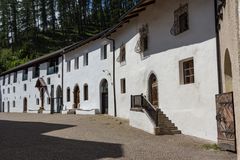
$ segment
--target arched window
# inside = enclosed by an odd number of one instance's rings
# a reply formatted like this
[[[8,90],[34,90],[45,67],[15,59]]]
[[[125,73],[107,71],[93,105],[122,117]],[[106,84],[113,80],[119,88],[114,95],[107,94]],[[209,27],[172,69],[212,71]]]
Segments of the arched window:
[[[88,100],[88,85],[86,83],[84,86],[84,99],[85,101]]]
[[[67,102],[70,102],[70,88],[68,86],[67,91]]]

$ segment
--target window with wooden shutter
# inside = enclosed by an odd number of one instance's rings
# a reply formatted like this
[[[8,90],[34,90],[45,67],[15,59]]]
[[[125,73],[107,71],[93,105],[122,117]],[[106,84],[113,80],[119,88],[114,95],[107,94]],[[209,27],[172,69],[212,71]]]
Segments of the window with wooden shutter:
[[[189,28],[189,21],[188,8],[188,4],[184,4],[186,5],[180,5],[180,6],[176,11],[175,9],[174,16],[174,24],[170,31],[172,35],[176,35],[175,36],[184,32],[188,30]]]

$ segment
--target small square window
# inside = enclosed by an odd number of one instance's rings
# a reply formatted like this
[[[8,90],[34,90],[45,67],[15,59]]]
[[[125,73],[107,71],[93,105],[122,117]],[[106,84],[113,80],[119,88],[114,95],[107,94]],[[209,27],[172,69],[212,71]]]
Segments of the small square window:
[[[88,85],[86,83],[84,86],[84,100],[87,101],[88,99]]]
[[[5,85],[5,76],[3,76],[3,85]]]
[[[126,62],[126,50],[125,45],[124,45],[120,47],[120,63],[122,63]]]
[[[108,45],[107,44],[103,46],[101,57],[102,60],[107,59],[107,47]]]
[[[87,52],[84,56],[84,64],[83,62],[84,66],[88,66],[88,54]]]
[[[9,74],[8,77],[8,84],[10,84],[11,80],[11,74]]]
[[[71,70],[71,63],[70,59],[67,63],[67,72],[70,72]]]
[[[51,104],[51,99],[52,98],[48,97],[47,102],[49,104]]]
[[[13,101],[13,108],[17,107],[16,106],[15,101]]]
[[[75,70],[79,69],[79,57],[76,57],[75,60],[75,64],[74,67],[75,65]]]
[[[27,91],[27,86],[28,85],[24,84],[24,91]]]
[[[194,61],[193,59],[190,59],[182,61],[180,63],[180,72],[181,84],[188,84],[195,83],[194,67]]]
[[[126,82],[125,78],[121,79],[120,81],[121,85],[120,83],[121,87],[121,92],[122,94],[126,93]]]
[[[36,105],[39,105],[39,98],[37,98],[36,101]]]
[[[14,72],[14,76],[13,83],[16,83],[17,81],[17,72]]]
[[[47,82],[49,86],[51,83],[51,78],[47,78]]]

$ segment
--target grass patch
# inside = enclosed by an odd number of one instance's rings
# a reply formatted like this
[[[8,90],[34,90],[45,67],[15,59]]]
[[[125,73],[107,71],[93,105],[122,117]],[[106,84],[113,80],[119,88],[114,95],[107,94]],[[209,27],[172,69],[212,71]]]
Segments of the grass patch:
[[[211,150],[220,151],[220,149],[218,145],[216,144],[205,144],[201,147],[207,150]]]

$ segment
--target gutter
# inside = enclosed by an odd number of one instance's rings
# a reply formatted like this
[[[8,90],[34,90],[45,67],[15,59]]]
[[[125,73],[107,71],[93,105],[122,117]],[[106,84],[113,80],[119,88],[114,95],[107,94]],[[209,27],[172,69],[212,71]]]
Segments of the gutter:
[[[217,1],[219,0],[214,0],[215,16],[215,24],[216,38],[216,42],[217,56],[217,60],[218,76],[218,80],[219,94],[222,94],[223,93],[222,78],[222,74],[221,59],[221,54],[220,43],[219,28],[218,13],[218,3]]]
[[[115,84],[116,80],[116,74],[115,67],[116,69],[115,64],[115,47],[116,49],[115,44],[115,40],[111,38],[107,37],[105,38],[111,41],[112,41],[113,47],[113,87],[114,101],[114,117],[117,117],[117,113],[116,98],[116,84],[115,86],[116,82]]]

